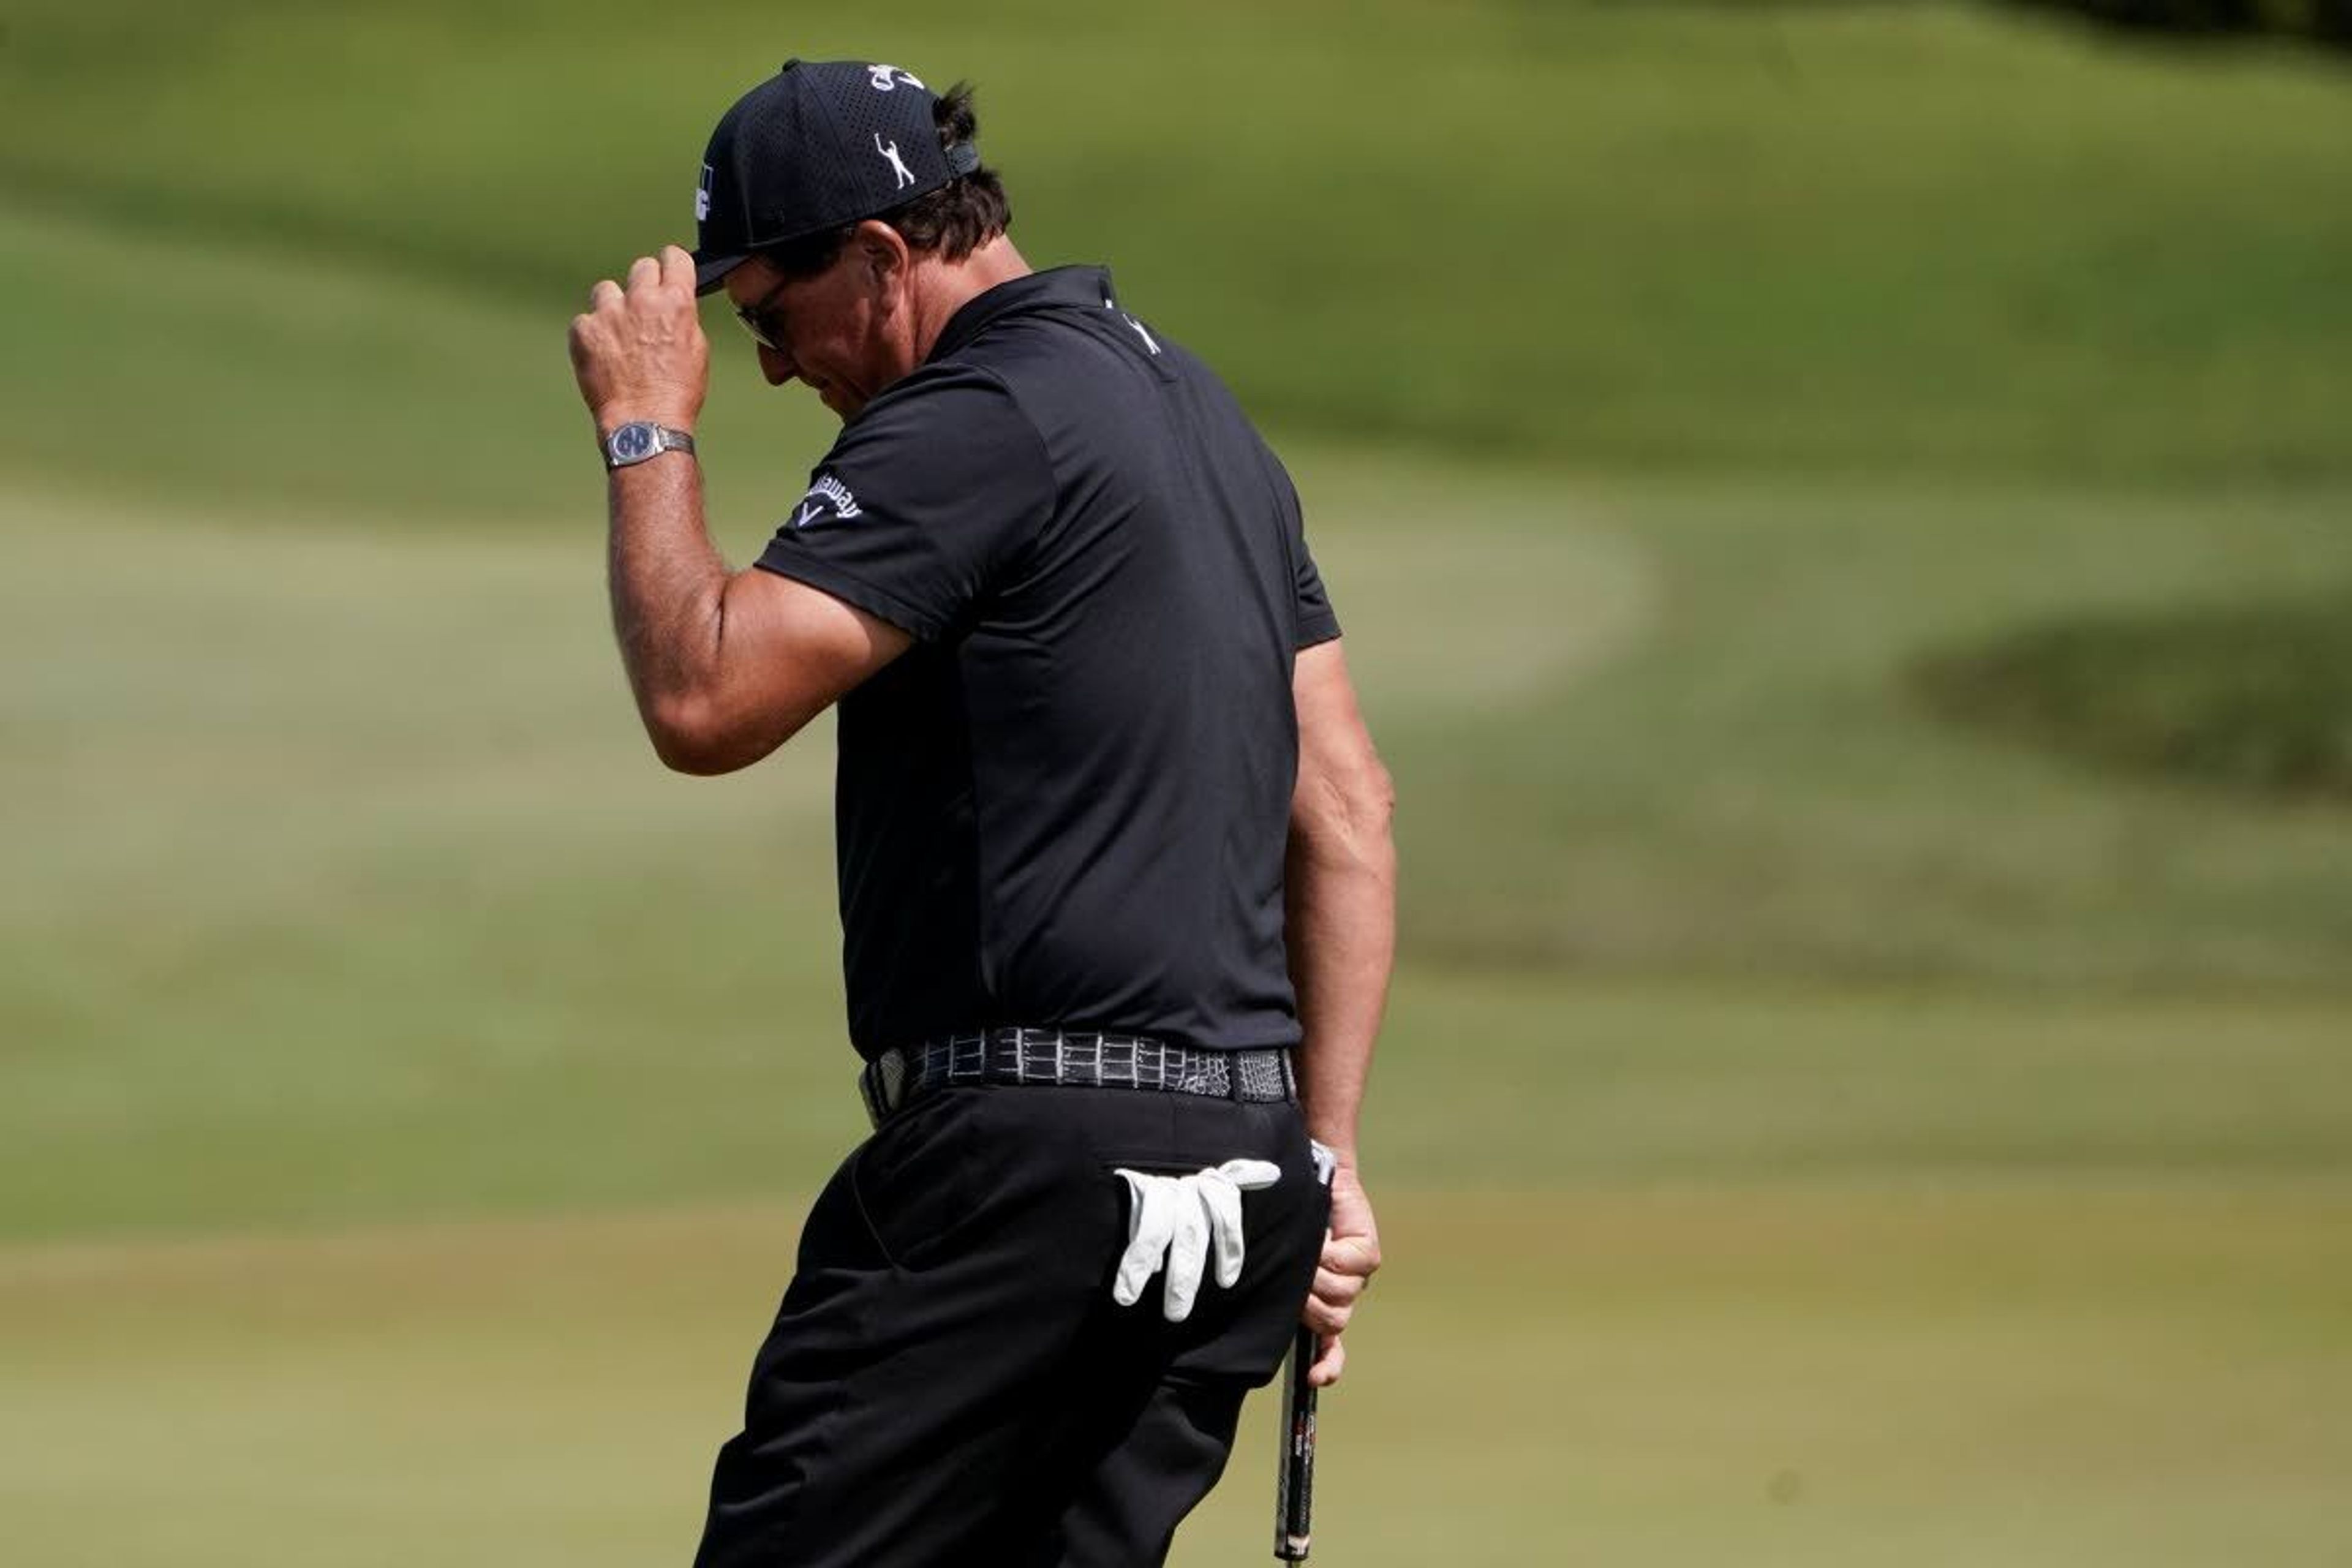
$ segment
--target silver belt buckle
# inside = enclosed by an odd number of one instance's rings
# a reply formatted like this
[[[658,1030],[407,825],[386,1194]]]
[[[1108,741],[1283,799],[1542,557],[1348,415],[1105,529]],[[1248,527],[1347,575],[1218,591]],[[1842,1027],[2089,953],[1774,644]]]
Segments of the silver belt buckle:
[[[869,1062],[859,1073],[859,1089],[872,1126],[877,1131],[903,1102],[907,1073],[905,1053],[892,1047]]]

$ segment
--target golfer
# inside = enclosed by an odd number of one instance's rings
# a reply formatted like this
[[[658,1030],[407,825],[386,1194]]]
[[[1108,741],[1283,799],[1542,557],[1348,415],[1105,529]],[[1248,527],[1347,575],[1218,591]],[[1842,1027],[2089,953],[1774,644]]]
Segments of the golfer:
[[[1358,1112],[1391,964],[1394,882],[1388,782],[1364,730],[1290,480],[1221,383],[1088,266],[1033,272],[1009,240],[1003,185],[978,156],[971,100],[885,63],[793,61],[732,106],[708,143],[697,192],[698,250],[669,247],[593,288],[570,353],[609,468],[611,601],[625,666],[654,749],[675,770],[716,774],[755,763],[836,702],[838,871],[849,1035],[874,1129],[815,1200],[775,1325],[756,1356],[742,1430],[719,1451],[698,1563],[706,1568],[1161,1563],[1178,1523],[1219,1479],[1245,1392],[1270,1380],[1301,1316],[1320,1335],[1316,1383],[1340,1375],[1342,1330],[1380,1256],[1372,1213],[1357,1176]],[[753,568],[730,573],[708,536],[694,429],[709,370],[696,296],[724,288],[770,384],[806,383],[844,424]],[[1337,1158],[1327,1189],[1310,1138]]]

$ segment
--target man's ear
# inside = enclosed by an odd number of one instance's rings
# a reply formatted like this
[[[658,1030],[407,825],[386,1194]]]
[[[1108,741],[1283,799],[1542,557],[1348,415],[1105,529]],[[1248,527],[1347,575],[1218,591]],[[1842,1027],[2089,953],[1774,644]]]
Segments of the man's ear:
[[[889,299],[907,276],[912,260],[906,240],[895,228],[878,220],[870,219],[860,222],[851,240],[856,262],[877,298]]]

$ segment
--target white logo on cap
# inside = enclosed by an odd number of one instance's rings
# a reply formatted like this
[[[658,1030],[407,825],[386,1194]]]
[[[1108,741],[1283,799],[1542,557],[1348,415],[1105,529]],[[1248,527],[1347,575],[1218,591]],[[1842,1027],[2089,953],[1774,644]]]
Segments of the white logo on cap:
[[[707,220],[709,215],[711,205],[710,188],[714,175],[713,167],[707,163],[701,166],[701,174],[695,198],[695,216],[698,223]]]
[[[894,66],[884,64],[867,66],[872,89],[885,92],[893,91],[897,86],[902,84],[928,90],[923,83],[910,73]]]
[[[877,131],[873,137],[878,152],[888,161],[898,182],[897,188],[902,189],[916,184],[916,178],[902,161],[894,141],[886,144]]]

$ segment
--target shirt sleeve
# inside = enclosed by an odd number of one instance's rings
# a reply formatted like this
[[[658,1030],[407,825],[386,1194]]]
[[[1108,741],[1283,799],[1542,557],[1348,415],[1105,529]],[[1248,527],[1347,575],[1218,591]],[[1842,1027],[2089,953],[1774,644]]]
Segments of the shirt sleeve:
[[[811,476],[810,487],[782,522],[755,564],[827,592],[929,642],[949,636],[1040,531],[1053,507],[1054,485],[1041,440],[1003,384],[982,371],[947,368],[921,372],[884,394],[851,422]]]
[[[1287,545],[1293,563],[1294,618],[1294,647],[1298,650],[1339,637],[1342,632],[1318,569],[1306,542],[1302,508],[1295,488],[1286,472],[1283,489],[1287,500]]]

